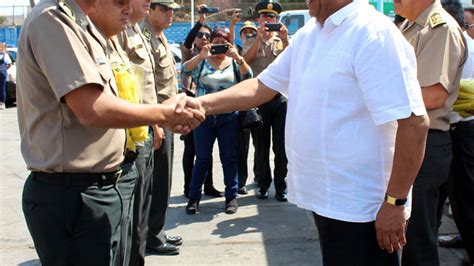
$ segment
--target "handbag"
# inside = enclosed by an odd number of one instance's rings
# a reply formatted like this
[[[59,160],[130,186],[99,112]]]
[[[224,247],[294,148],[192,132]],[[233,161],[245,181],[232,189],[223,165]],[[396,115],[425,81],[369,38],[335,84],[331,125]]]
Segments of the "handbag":
[[[240,111],[239,114],[239,119],[240,125],[242,129],[249,129],[263,125],[263,120],[258,107],[245,111]]]

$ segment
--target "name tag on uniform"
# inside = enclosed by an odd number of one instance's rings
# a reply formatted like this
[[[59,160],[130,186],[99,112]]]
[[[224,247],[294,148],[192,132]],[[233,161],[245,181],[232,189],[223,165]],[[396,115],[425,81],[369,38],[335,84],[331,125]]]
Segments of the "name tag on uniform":
[[[136,47],[136,49],[142,49],[143,48],[143,44],[138,44]]]

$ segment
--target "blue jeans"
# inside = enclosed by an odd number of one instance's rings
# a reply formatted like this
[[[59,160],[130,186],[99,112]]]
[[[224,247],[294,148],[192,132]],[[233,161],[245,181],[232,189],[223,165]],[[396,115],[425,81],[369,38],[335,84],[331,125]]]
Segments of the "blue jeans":
[[[238,113],[234,112],[229,114],[224,114],[207,117],[203,123],[199,127],[194,130],[196,161],[193,170],[193,174],[190,187],[189,197],[193,199],[201,199],[202,186],[211,162],[214,143],[217,137],[219,148],[220,158],[224,172],[225,194],[225,198],[235,198],[237,194],[238,185],[236,149],[238,144],[240,126],[238,120]]]

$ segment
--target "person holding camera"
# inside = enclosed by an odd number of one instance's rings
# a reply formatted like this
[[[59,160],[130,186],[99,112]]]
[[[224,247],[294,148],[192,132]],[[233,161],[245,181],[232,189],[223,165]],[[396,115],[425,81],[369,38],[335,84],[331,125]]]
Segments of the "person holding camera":
[[[209,44],[212,29],[207,25],[205,24],[206,14],[201,11],[204,10],[204,5],[198,6],[199,19],[198,21],[188,34],[184,42],[180,44],[180,48],[182,56],[182,61],[185,62],[189,60],[194,56],[198,55],[204,45]],[[184,150],[182,159],[182,163],[184,175],[184,195],[189,198],[189,185],[191,181],[194,164],[195,154],[194,134],[190,133],[191,134],[184,135],[180,138],[184,141]],[[213,184],[212,165],[212,159],[207,172],[204,185],[204,193],[209,196],[216,197],[222,197],[223,193],[214,188]],[[195,85],[192,81],[191,75],[187,75],[181,74],[181,89],[189,96],[194,97],[195,93]]]
[[[187,214],[196,214],[199,210],[199,203],[201,196],[201,189],[211,161],[214,141],[218,139],[221,160],[224,174],[226,205],[226,213],[231,214],[236,213],[238,208],[236,196],[237,192],[237,160],[236,151],[240,127],[238,119],[238,112],[230,112],[218,115],[208,116],[201,126],[194,130],[196,157],[189,193],[189,201],[186,207]],[[196,85],[196,95],[200,96],[224,90],[241,81],[252,77],[252,72],[250,67],[238,53],[236,49],[230,42],[230,31],[226,28],[215,28],[211,34],[210,39],[211,43],[204,45],[199,54],[183,64],[182,70],[183,74],[191,74]]]
[[[272,181],[272,177],[269,160],[270,154],[270,143],[273,142],[273,150],[275,155],[274,184],[276,192],[275,197],[278,201],[285,202],[287,201],[286,191],[287,159],[285,151],[285,122],[287,107],[287,99],[278,93],[271,101],[259,106],[264,124],[252,130],[252,137],[254,141],[255,153],[255,158],[254,171],[255,179],[259,188],[257,194],[257,198],[262,199],[268,198],[268,190]],[[282,6],[277,2],[263,1],[256,4],[255,10],[259,15],[258,19],[259,25],[256,38],[247,38],[243,45],[243,51],[245,60],[249,63],[255,76],[259,75],[264,69],[274,61],[277,57],[289,44],[287,28],[282,24],[278,22],[278,16],[282,10]]]

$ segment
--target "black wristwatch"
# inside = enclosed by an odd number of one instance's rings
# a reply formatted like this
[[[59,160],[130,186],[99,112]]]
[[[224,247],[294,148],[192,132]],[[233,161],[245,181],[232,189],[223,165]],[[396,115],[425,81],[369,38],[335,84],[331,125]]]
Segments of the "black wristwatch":
[[[404,206],[407,201],[407,199],[401,199],[391,196],[387,194],[385,194],[385,198],[384,200],[388,203],[395,206]]]

